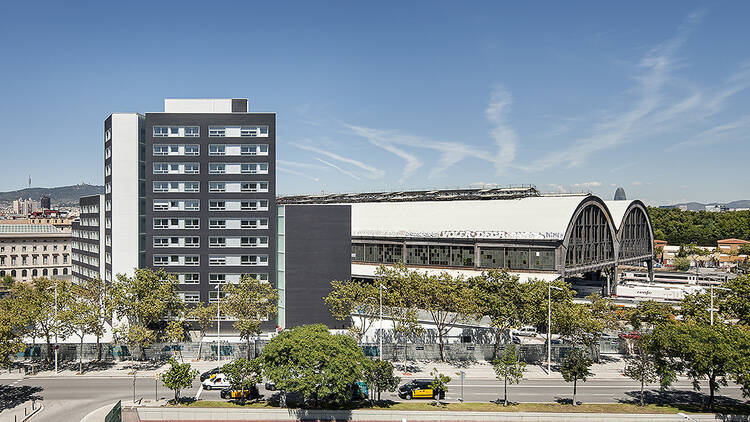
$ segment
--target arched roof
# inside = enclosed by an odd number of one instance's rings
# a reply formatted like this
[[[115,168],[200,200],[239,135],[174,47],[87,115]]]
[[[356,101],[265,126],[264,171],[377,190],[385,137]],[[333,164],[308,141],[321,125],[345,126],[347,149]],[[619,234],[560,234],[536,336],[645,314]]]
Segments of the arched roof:
[[[650,223],[650,219],[645,204],[639,200],[625,200],[619,201],[604,201],[611,214],[616,228],[619,232],[627,212],[633,207],[641,207]]]
[[[571,195],[567,196],[544,196],[515,199],[427,202],[367,203],[350,203],[352,215],[352,236],[383,236],[425,238],[445,238],[534,239],[562,240],[576,211],[582,203],[592,200],[602,202],[599,198],[589,195]]]

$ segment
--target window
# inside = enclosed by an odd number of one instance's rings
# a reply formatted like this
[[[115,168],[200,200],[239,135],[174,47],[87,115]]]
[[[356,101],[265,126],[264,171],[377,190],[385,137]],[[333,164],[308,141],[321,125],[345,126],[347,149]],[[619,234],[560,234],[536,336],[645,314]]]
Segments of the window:
[[[209,166],[209,174],[225,174],[226,172],[226,165],[224,164],[214,163],[210,163]]]
[[[169,146],[167,145],[154,145],[153,148],[153,155],[156,156],[164,156],[169,155]]]
[[[226,238],[224,237],[209,237],[209,247],[226,247]]]
[[[226,135],[226,129],[222,127],[209,127],[209,137],[225,137]]]
[[[185,127],[185,136],[188,137],[196,137],[200,136],[200,128],[197,126],[188,126],[190,127]]]
[[[241,165],[241,174],[263,174],[268,172],[268,163],[246,163]]]
[[[226,257],[222,256],[210,256],[209,259],[209,265],[214,266],[222,266],[226,265]]]
[[[224,210],[226,209],[226,205],[225,201],[209,201],[209,210],[212,211],[219,211]]]
[[[199,192],[199,182],[185,182],[184,185],[184,191],[187,192]]]
[[[199,229],[200,227],[200,220],[198,219],[185,219],[184,228],[187,229]]]
[[[209,229],[222,229],[226,228],[226,220],[220,219],[210,219],[209,222]]]
[[[268,182],[242,182],[240,186],[241,192],[268,192]]]
[[[169,260],[170,256],[160,255],[154,255],[153,258],[153,265],[158,266],[165,266],[169,265],[170,259]]]
[[[240,245],[243,247],[268,247],[268,237],[242,237],[240,240]]]
[[[240,265],[250,265],[252,266],[257,265],[263,265],[267,264],[268,258],[266,255],[240,255]]]
[[[165,137],[169,136],[169,128],[165,126],[154,126],[153,129],[153,136],[156,137]]]
[[[198,266],[199,264],[199,256],[197,255],[189,255],[184,257],[184,265],[189,266]]]
[[[178,295],[182,298],[185,303],[196,303],[200,302],[200,293],[198,292],[179,292]]]
[[[209,182],[209,192],[225,192],[226,190],[226,183],[224,182]]]
[[[169,165],[166,163],[153,163],[153,174],[168,174],[169,172]]]
[[[185,284],[198,284],[200,280],[200,275],[197,273],[188,273],[182,275],[182,283]]]
[[[186,163],[184,166],[184,173],[187,174],[199,174],[199,164],[197,163]]]
[[[226,146],[224,145],[210,145],[209,148],[209,155],[212,156],[222,156],[226,154]]]
[[[256,137],[263,134],[268,135],[268,126],[256,126],[254,127],[241,127],[240,131],[240,135],[244,137]]]
[[[169,183],[167,182],[155,182],[157,181],[153,182],[153,192],[157,193],[158,192],[169,192]]]
[[[200,207],[199,206],[199,200],[188,200],[184,201],[184,209],[187,211],[198,211]]]
[[[153,240],[153,246],[156,247],[169,247],[170,245],[170,239],[167,237],[154,237]]]
[[[246,229],[268,229],[268,219],[241,219],[241,228]]]
[[[199,154],[199,145],[185,145],[185,151],[184,155],[189,156],[198,156]]]
[[[267,210],[268,208],[268,201],[264,200],[258,201],[242,201],[241,204],[240,209],[244,211],[248,211]]]
[[[165,229],[169,228],[169,219],[154,219],[153,222],[153,228],[156,229]]]
[[[200,246],[200,238],[198,237],[187,237],[184,239],[184,243],[185,247],[195,248]]]
[[[268,155],[268,145],[264,144],[253,144],[251,145],[241,145],[240,150],[241,155],[251,156],[262,155]]]
[[[222,284],[226,282],[226,274],[222,274],[213,273],[209,274],[209,283],[214,284]]]

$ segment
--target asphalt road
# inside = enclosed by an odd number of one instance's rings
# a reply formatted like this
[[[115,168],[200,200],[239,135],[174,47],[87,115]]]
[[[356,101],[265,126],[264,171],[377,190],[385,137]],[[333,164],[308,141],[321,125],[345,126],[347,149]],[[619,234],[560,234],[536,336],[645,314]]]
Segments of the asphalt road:
[[[27,378],[12,387],[18,392],[23,392],[24,399],[35,398],[42,401],[46,408],[32,419],[36,422],[78,421],[90,412],[102,406],[121,400],[133,400],[133,385],[132,378],[71,377],[67,378]],[[637,399],[639,385],[625,378],[618,380],[593,378],[578,385],[577,401],[586,402],[609,402],[632,401]],[[509,397],[512,402],[549,402],[570,400],[573,385],[558,379],[523,380],[519,385],[509,386]],[[502,397],[502,385],[494,378],[481,379],[470,378],[465,380],[463,395],[465,401],[490,402]],[[693,392],[691,383],[681,380],[667,393],[659,393],[656,387],[648,392],[653,400],[691,402],[704,399],[701,395]],[[136,384],[136,398],[154,400],[154,379],[138,378]],[[731,384],[720,391],[723,400],[743,400],[738,386]],[[450,383],[446,401],[457,401],[461,395],[460,381],[455,380]],[[200,391],[200,399],[219,400],[219,390]],[[158,391],[160,398],[170,398],[174,395],[159,382]],[[182,392],[182,396],[194,396],[200,390],[197,378],[193,388]],[[387,393],[383,398],[398,400],[394,394]],[[261,388],[261,393],[268,397],[270,393]]]

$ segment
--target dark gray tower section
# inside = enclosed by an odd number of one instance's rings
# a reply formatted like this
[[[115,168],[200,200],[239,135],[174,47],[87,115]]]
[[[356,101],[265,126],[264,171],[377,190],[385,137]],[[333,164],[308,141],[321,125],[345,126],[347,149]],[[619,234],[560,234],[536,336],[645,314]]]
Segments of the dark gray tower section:
[[[614,195],[614,200],[626,200],[626,195],[624,190],[622,187],[618,187]]]

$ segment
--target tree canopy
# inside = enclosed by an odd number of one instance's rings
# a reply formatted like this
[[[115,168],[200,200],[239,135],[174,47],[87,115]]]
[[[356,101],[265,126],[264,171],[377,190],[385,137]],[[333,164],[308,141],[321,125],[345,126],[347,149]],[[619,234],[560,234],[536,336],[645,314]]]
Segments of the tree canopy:
[[[652,207],[648,207],[648,212],[653,226],[655,239],[664,240],[673,245],[694,244],[705,246],[715,246],[718,240],[730,238],[736,238],[750,240],[750,211],[715,212],[697,211],[683,211],[676,209],[664,209]]]
[[[367,359],[352,337],[344,335],[334,335],[322,324],[297,327],[279,334],[266,345],[261,356],[264,375],[275,384],[278,390],[301,393],[307,402],[314,406],[327,405],[337,407],[344,406],[351,401],[353,384],[364,377],[367,366]]]

